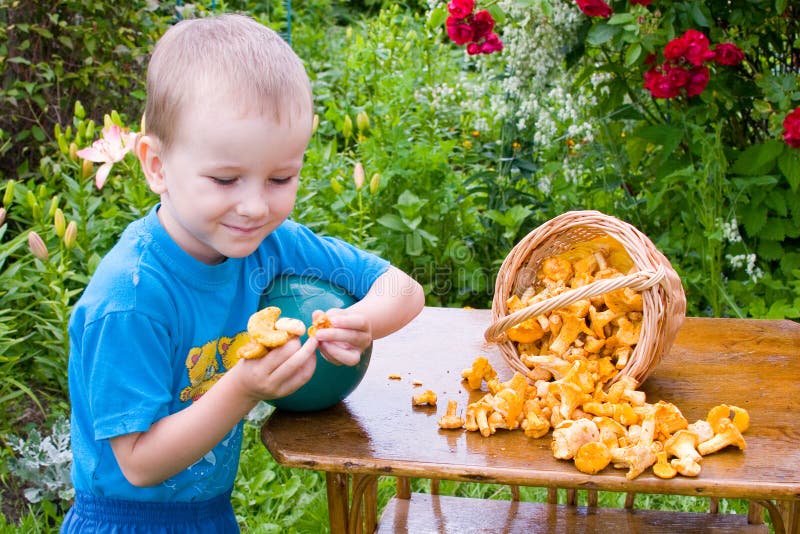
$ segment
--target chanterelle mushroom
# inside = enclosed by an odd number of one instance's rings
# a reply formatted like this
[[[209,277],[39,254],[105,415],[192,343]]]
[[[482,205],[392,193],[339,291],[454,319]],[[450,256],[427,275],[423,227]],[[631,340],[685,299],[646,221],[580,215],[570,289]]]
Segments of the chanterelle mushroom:
[[[615,468],[628,468],[626,475],[627,480],[631,480],[635,478],[649,467],[654,464],[656,460],[656,456],[651,446],[643,444],[637,444],[622,448],[616,448],[611,450],[612,461]]]
[[[670,463],[677,469],[679,473],[685,476],[698,476],[700,468],[700,463],[702,459],[696,448],[698,439],[696,434],[688,430],[683,429],[678,431],[664,443],[664,451],[669,455],[677,457],[677,461],[674,460]]]
[[[735,446],[742,450],[746,450],[746,444],[744,438],[739,430],[733,422],[727,418],[721,418],[718,424],[718,431],[716,435],[710,439],[702,443],[698,446],[698,450],[701,455],[707,455],[720,450],[730,445]]]
[[[599,430],[594,422],[588,419],[580,419],[575,421],[569,420],[563,421],[553,432],[553,439],[551,445],[554,457],[560,459],[572,459],[583,444],[595,441],[599,441]]]
[[[448,401],[446,413],[439,419],[438,424],[441,429],[460,429],[464,424],[464,420],[457,415],[457,401],[452,399]]]
[[[577,469],[584,473],[593,475],[603,470],[611,461],[611,454],[609,449],[606,444],[601,441],[594,441],[583,444],[578,450],[574,458],[574,462]]]

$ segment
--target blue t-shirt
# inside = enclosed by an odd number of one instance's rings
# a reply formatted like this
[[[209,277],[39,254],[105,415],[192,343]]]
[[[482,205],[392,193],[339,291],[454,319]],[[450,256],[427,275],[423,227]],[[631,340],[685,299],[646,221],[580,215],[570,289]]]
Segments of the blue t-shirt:
[[[145,217],[132,223],[101,263],[73,310],[69,329],[71,345],[69,375],[73,461],[72,478],[76,491],[112,498],[161,502],[206,500],[230,490],[238,467],[242,435],[241,422],[201,460],[173,477],[153,487],[141,488],[131,485],[120,471],[108,439],[134,432],[147,431],[157,420],[183,409],[209,389],[228,368],[229,358],[245,340],[247,318],[258,309],[261,293],[278,274],[310,275],[334,282],[361,300],[375,281],[388,267],[388,262],[334,238],[320,237],[301,225],[288,220],[270,234],[253,254],[244,258],[230,258],[217,265],[206,265],[187,254],[171,239],[158,220],[156,207]]]

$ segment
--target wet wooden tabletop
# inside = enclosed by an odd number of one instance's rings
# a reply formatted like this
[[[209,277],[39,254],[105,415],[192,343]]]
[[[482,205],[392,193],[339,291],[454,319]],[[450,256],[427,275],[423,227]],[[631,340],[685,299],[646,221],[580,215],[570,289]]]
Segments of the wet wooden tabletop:
[[[427,307],[412,323],[399,332],[376,342],[366,378],[346,400],[327,410],[311,413],[274,412],[262,429],[262,439],[273,456],[283,465],[331,472],[446,479],[536,486],[757,499],[800,500],[800,325],[790,321],[686,318],[672,349],[641,388],[651,403],[663,400],[675,403],[690,422],[704,418],[710,408],[723,402],[748,409],[752,424],[745,434],[747,450],[730,449],[704,457],[700,476],[662,480],[648,472],[629,482],[624,471],[610,466],[595,476],[579,473],[571,462],[555,460],[550,450],[551,434],[537,440],[526,437],[522,431],[499,431],[489,438],[461,430],[439,430],[437,423],[450,399],[457,399],[461,411],[481,394],[465,390],[459,374],[478,356],[487,356],[504,381],[512,374],[498,351],[483,341],[483,332],[490,323],[491,311]],[[439,400],[437,407],[412,407],[411,396],[427,388],[436,392]],[[401,380],[389,379],[390,374],[401,374]]]

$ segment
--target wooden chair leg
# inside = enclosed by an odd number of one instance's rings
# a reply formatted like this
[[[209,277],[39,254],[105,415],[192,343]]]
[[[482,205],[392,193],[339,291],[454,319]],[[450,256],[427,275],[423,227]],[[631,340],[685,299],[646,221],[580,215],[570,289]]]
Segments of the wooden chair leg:
[[[558,488],[548,488],[547,491],[547,502],[550,504],[558,504]]]
[[[575,489],[570,488],[566,490],[566,504],[572,506],[576,506],[577,502],[577,490]]]
[[[439,495],[440,489],[440,480],[438,479],[431,479],[430,491],[431,495]]]
[[[410,480],[405,477],[397,477],[396,482],[396,497],[399,499],[404,499],[408,500],[411,496],[410,485]]]
[[[636,493],[632,493],[628,492],[630,493],[626,493],[625,506],[626,509],[633,509],[636,495]]]
[[[784,525],[787,533],[794,534],[800,534],[800,502],[796,501],[777,501],[777,508],[784,520]]]
[[[587,505],[590,507],[597,507],[598,505],[598,491],[596,490],[587,490]]]
[[[764,508],[757,503],[753,501],[749,501],[748,506],[748,524],[763,524],[763,516]]]
[[[520,491],[519,486],[515,485],[510,485],[511,495],[512,497],[512,501],[519,501],[520,499]]]
[[[719,512],[719,499],[717,498],[709,498],[709,513],[712,514],[718,514]]]

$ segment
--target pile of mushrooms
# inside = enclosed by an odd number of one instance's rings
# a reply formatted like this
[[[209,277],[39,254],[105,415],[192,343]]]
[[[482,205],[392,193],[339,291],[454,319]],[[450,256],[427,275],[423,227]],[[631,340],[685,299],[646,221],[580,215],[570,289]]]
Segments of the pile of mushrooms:
[[[554,381],[538,380],[532,386],[524,375],[517,372],[507,382],[500,382],[495,371],[485,357],[479,357],[462,374],[466,388],[482,391],[484,382],[488,391],[478,400],[467,406],[464,419],[459,416],[457,401],[449,400],[446,414],[439,421],[440,428],[476,431],[486,438],[500,430],[522,429],[527,437],[541,438],[552,430],[551,448],[555,458],[573,461],[577,469],[588,474],[596,474],[611,464],[616,468],[627,469],[626,477],[631,480],[652,466],[654,475],[663,478],[672,478],[678,474],[693,477],[699,475],[703,457],[729,446],[745,450],[746,446],[742,433],[749,427],[749,415],[744,409],[724,404],[712,408],[706,418],[690,424],[676,405],[663,401],[648,403],[644,392],[636,390],[634,380],[624,376],[604,390],[606,371],[588,361],[577,360]]]

